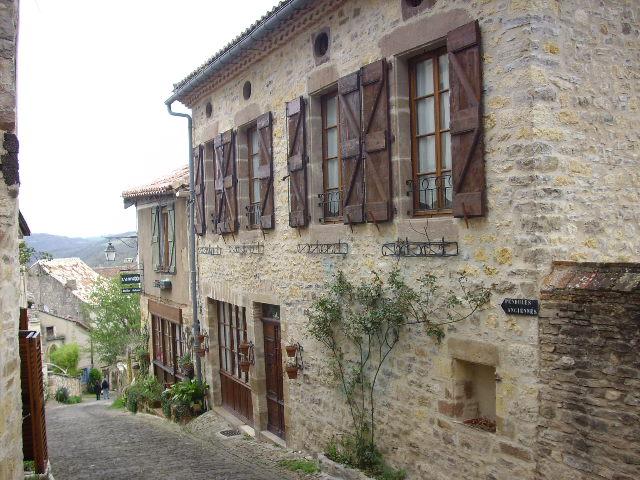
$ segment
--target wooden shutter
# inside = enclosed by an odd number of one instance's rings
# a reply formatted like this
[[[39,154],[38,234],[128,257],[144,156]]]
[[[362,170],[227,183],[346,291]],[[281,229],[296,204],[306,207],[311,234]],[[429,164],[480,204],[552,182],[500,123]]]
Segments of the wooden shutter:
[[[168,271],[175,274],[176,269],[175,228],[175,206],[176,205],[172,204],[166,207],[168,216],[168,229],[167,234],[169,249],[169,265],[162,266]]]
[[[339,108],[339,130],[340,138],[339,145],[342,163],[342,196],[344,223],[363,223],[364,219],[364,183],[363,166],[361,150],[361,101],[359,83],[359,71],[339,79],[338,84]]]
[[[216,169],[215,189],[216,195],[216,211],[214,221],[217,234],[233,233],[237,231],[238,222],[237,219],[237,184],[234,139],[234,133],[232,129],[217,136],[214,141]]]
[[[274,228],[275,221],[274,216],[274,197],[273,174],[272,122],[271,111],[257,117],[257,130],[260,153],[260,166],[257,172],[254,172],[254,178],[261,179],[261,189],[262,197],[260,201],[260,209],[261,213],[260,222],[261,229],[270,229]]]
[[[474,21],[449,32],[447,36],[447,46],[450,69],[450,98],[452,165],[452,176],[454,192],[453,205],[453,216],[459,218],[481,216],[485,216],[485,173],[483,153],[482,107],[482,87],[480,39],[480,31],[478,22]]]
[[[202,144],[194,150],[194,164],[195,168],[194,177],[195,211],[195,221],[194,219],[195,233],[198,235],[204,235],[206,231],[205,206],[204,202],[205,196],[204,169],[204,146]]]
[[[151,210],[152,236],[152,268],[157,271],[160,267],[160,223],[159,219],[160,209],[157,207],[152,207]]]
[[[210,142],[205,145],[204,150],[203,170],[204,174],[204,210],[205,234],[206,232],[207,224],[214,221],[215,215],[216,194],[215,189],[215,170],[214,149],[213,142]]]
[[[364,209],[365,221],[382,222],[391,220],[391,164],[389,131],[387,69],[387,62],[383,59],[362,67],[361,72],[362,107],[362,152],[365,169],[365,205]]]
[[[289,177],[289,225],[294,228],[307,226],[308,218],[307,190],[306,167],[307,163],[306,146],[306,132],[305,103],[302,96],[286,104],[288,144],[287,166]]]

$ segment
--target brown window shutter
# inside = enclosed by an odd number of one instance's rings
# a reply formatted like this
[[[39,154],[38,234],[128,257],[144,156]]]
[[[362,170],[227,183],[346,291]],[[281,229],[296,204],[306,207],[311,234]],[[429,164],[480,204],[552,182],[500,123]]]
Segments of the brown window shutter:
[[[206,231],[206,225],[204,203],[205,192],[204,175],[204,146],[200,144],[194,151],[194,162],[195,166],[194,179],[195,207],[195,231],[197,235],[204,235]]]
[[[389,130],[387,68],[387,62],[383,59],[362,67],[361,72],[362,106],[362,152],[365,168],[365,205],[364,209],[365,221],[378,222],[383,222],[391,219],[391,166]]]
[[[452,165],[452,176],[454,192],[453,205],[453,216],[459,218],[485,216],[485,171],[483,154],[482,105],[482,82],[480,29],[477,20],[449,32],[447,36],[447,46],[450,68],[450,98]]]
[[[275,225],[274,212],[273,160],[272,135],[272,119],[271,112],[267,112],[256,119],[257,129],[260,152],[260,167],[258,171],[254,173],[254,177],[261,179],[261,189],[262,197],[260,201],[261,210],[260,225],[262,229],[273,229]]]
[[[364,223],[364,177],[361,147],[361,104],[359,71],[339,79],[338,84],[339,108],[339,134],[340,138],[339,145],[342,164],[342,191],[343,213],[345,223]]]
[[[290,207],[289,218],[289,225],[294,228],[307,226],[308,217],[307,189],[306,168],[307,163],[306,146],[306,132],[305,103],[304,98],[300,97],[287,103],[286,108],[288,140],[288,154],[287,165],[289,177],[289,203]]]
[[[233,130],[229,130],[216,137],[214,141],[216,169],[215,189],[216,195],[216,209],[214,221],[216,234],[235,233],[238,225],[237,216],[237,184],[234,139],[234,134]]]
[[[214,148],[213,142],[209,142],[204,147],[203,171],[204,173],[204,219],[205,225],[204,229],[206,234],[207,223],[215,221],[215,202],[216,198],[215,185],[215,171]]]

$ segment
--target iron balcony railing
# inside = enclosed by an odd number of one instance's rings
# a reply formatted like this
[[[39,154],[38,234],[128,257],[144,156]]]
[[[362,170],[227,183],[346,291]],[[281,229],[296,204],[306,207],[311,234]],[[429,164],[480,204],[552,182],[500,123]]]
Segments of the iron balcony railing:
[[[421,210],[444,210],[452,208],[453,188],[451,172],[440,176],[430,175],[423,175],[418,177],[418,187],[417,191],[418,197],[418,208]]]
[[[322,207],[323,217],[319,220],[322,222],[328,221],[334,219],[338,219],[342,214],[342,191],[339,189],[331,189],[333,190],[328,190],[323,193],[318,194],[319,203],[317,204]]]
[[[261,226],[261,206],[259,202],[246,206],[246,214],[248,222],[247,228],[255,228]]]

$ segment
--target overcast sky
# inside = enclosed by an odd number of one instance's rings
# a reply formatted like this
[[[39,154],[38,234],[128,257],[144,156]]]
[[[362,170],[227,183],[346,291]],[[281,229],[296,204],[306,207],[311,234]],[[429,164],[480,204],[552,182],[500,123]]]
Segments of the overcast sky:
[[[187,163],[186,120],[170,116],[163,103],[171,95],[172,85],[186,76],[279,2],[275,0],[219,1],[213,0],[21,0],[18,63],[18,133],[20,141],[20,208],[33,232],[75,236],[95,236],[135,229],[134,207],[124,210],[120,192],[129,187],[145,183]]]

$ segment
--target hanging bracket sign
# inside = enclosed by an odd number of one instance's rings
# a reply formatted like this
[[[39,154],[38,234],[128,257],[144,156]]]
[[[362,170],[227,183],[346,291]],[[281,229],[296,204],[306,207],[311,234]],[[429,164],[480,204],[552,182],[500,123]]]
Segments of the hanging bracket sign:
[[[121,273],[120,276],[121,280],[121,284],[124,285],[139,284],[141,281],[141,275],[138,273]]]
[[[523,299],[505,298],[502,303],[501,306],[505,313],[515,315],[522,315],[537,316],[539,312],[539,304],[538,300],[532,299]]]

